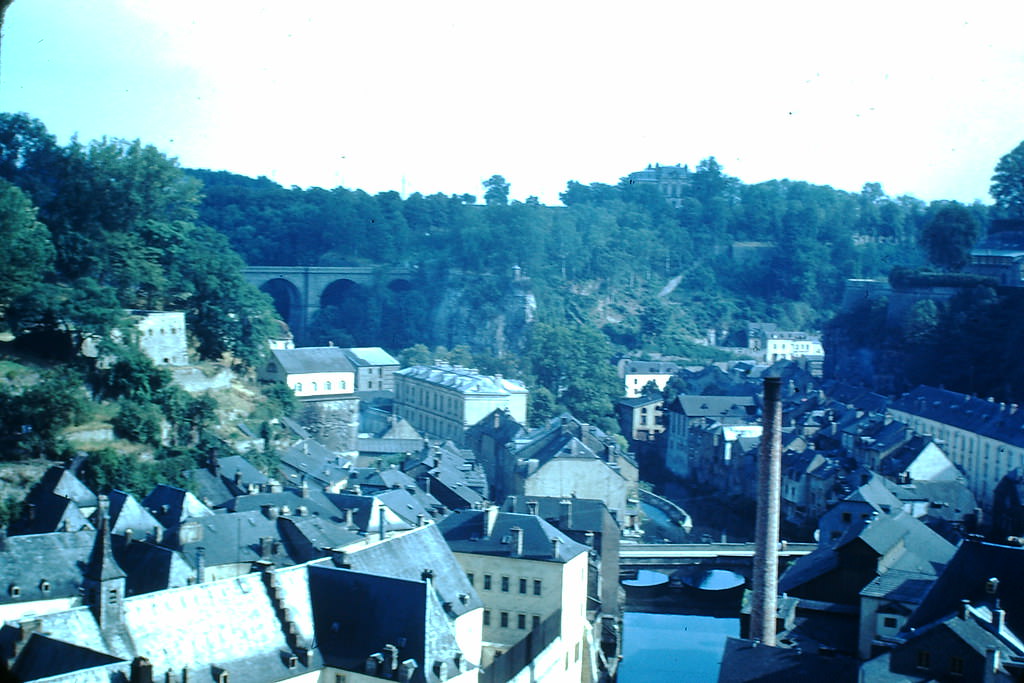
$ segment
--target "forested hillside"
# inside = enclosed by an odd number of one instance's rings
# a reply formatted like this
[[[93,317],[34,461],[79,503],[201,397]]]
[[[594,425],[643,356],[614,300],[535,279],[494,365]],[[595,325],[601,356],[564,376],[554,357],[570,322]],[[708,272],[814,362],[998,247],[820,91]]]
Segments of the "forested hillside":
[[[251,265],[318,265],[403,264],[422,268],[426,274],[445,269],[500,275],[517,264],[530,279],[539,302],[538,316],[552,322],[576,318],[601,327],[625,347],[684,351],[687,337],[703,337],[709,329],[728,332],[741,330],[749,320],[771,320],[785,327],[817,328],[836,310],[844,278],[885,276],[893,265],[920,265],[918,234],[942,204],[929,205],[911,197],[888,197],[877,184],[867,184],[859,195],[787,179],[749,185],[727,175],[714,159],[706,159],[690,172],[681,208],[673,208],[652,185],[624,182],[617,185],[567,183],[562,207],[541,206],[533,200],[508,202],[509,186],[499,175],[483,181],[484,204],[466,195],[412,195],[403,200],[395,191],[374,195],[346,189],[285,189],[264,178],[255,180],[222,172],[189,171],[205,184],[205,198],[199,209],[201,219],[225,235],[239,254]],[[985,208],[972,207],[983,219]]]

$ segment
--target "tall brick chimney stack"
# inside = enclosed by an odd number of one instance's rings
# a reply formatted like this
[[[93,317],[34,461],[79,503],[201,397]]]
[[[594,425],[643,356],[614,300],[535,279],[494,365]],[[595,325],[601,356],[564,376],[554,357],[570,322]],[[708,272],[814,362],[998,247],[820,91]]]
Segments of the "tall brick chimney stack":
[[[757,511],[755,533],[755,551],[752,579],[752,599],[749,637],[769,646],[776,646],[776,624],[778,581],[778,558],[780,503],[781,455],[781,380],[777,377],[765,377],[764,382],[764,397],[763,430],[758,459]]]

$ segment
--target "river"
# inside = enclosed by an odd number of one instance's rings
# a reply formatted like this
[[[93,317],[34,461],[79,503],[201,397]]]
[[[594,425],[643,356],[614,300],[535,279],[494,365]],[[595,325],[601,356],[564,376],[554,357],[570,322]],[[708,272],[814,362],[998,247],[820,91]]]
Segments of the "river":
[[[624,613],[623,636],[623,657],[618,670],[618,683],[656,683],[669,680],[674,683],[705,682],[714,683],[717,679],[726,637],[739,637],[739,619],[734,617],[724,618],[706,616],[631,612]]]

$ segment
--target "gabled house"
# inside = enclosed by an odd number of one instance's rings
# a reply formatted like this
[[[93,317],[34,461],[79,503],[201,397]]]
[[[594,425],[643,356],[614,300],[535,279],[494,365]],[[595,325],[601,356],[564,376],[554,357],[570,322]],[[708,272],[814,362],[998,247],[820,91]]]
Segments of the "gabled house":
[[[504,457],[516,463],[510,481],[506,481],[503,489],[511,495],[562,498],[578,497],[603,501],[627,530],[635,528],[638,514],[638,470],[635,462],[629,454],[622,452],[616,442],[594,426],[582,423],[566,413],[551,420],[547,425],[508,445]]]
[[[665,430],[662,407],[663,401],[661,395],[647,397],[622,398],[616,401],[615,407],[621,431],[627,435],[629,439],[635,442],[647,442],[656,440]]]
[[[271,350],[269,360],[256,372],[260,380],[282,382],[288,386],[300,400],[320,399],[355,394],[355,369],[343,349],[331,346]]]

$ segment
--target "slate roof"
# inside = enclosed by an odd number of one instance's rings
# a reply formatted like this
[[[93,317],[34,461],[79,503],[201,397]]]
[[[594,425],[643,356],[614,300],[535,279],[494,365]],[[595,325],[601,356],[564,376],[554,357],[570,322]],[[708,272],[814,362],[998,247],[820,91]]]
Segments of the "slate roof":
[[[343,557],[352,570],[412,580],[421,580],[424,570],[433,571],[432,585],[442,604],[448,604],[452,615],[456,617],[483,606],[482,602],[455,559],[438,525],[427,524],[406,532],[402,532],[390,537],[384,542],[374,542],[368,538],[366,545],[347,546]]]
[[[665,361],[655,361],[627,360],[622,363],[622,374],[666,374],[670,375],[674,374],[680,370],[681,366],[675,362]]]
[[[400,362],[380,347],[356,347],[343,349],[346,356],[353,365],[362,367],[373,366],[395,366],[396,368],[400,366]]]
[[[191,493],[176,487],[160,484],[151,491],[142,502],[143,506],[150,511],[160,524],[167,529],[172,529],[176,527],[185,519],[213,515],[213,511],[202,503]]]
[[[289,375],[325,372],[354,372],[354,367],[343,349],[337,347],[329,346],[327,347],[309,347],[289,349],[279,349],[271,350],[271,354],[284,371]]]
[[[529,515],[530,503],[537,503],[537,515],[553,526],[564,532],[575,531],[602,533],[604,529],[604,521],[610,514],[605,503],[596,499],[523,496],[508,496],[504,502],[502,511]],[[566,525],[563,516],[563,501],[567,501],[571,507],[570,523]]]
[[[678,406],[678,411],[692,418],[703,417],[719,419],[731,417],[736,418],[744,418],[753,414],[755,402],[752,396],[700,396],[687,395],[679,396],[673,406]]]
[[[616,457],[622,457],[635,465],[635,461],[630,454],[621,450],[616,442],[597,427],[584,424],[569,414],[565,413],[550,420],[548,424],[516,440],[513,451],[515,457],[519,459],[536,459],[541,466],[554,458],[575,458],[596,459],[606,463],[621,476],[616,462],[608,462],[607,455],[609,451]]]
[[[31,502],[26,498],[20,518],[11,523],[8,530],[11,535],[36,534],[85,530],[94,528],[85,517],[76,503],[72,500],[50,491],[38,491],[31,498]]]
[[[934,582],[936,577],[932,574],[924,574],[917,572],[892,569],[877,577],[860,592],[862,596],[918,605]]]
[[[768,647],[749,640],[729,637],[726,641],[717,683],[745,683],[750,682],[773,683],[791,683],[795,681],[828,681],[832,683],[855,683],[858,679],[858,661],[848,657],[824,655],[802,651],[796,648]]]
[[[155,538],[158,534],[163,534],[163,528],[154,516],[147,511],[133,495],[114,489],[108,494],[109,502],[109,516],[111,533],[115,535],[123,535],[130,529],[135,539]]]
[[[386,653],[385,646],[396,647],[396,664],[412,660],[416,669],[408,679],[412,683],[441,681],[434,666],[442,661],[451,673],[459,672],[455,662],[464,660],[453,630],[428,581],[377,575],[330,567],[310,566],[309,571],[309,584],[319,648],[327,665],[354,671],[363,671],[367,658],[377,653]],[[390,674],[381,673],[382,677],[391,678]],[[391,662],[384,662],[389,670]]]
[[[110,664],[122,664],[126,671],[130,668],[128,662],[121,658],[105,653],[53,639],[39,633],[34,633],[30,637],[11,672],[17,680],[30,681],[70,673],[84,668],[103,667]]]
[[[82,573],[93,547],[96,532],[90,530],[72,532],[14,536],[6,539],[0,548],[0,604],[5,604],[77,596],[82,582]],[[19,586],[20,596],[11,596],[10,586]],[[44,582],[49,585],[49,589],[44,591]]]
[[[98,497],[70,471],[61,465],[56,465],[47,470],[39,481],[26,498],[26,502],[33,502],[34,496],[38,493],[49,492],[65,498],[71,499],[78,507],[95,508],[98,503]]]
[[[309,485],[319,487],[334,486],[347,480],[353,463],[353,458],[334,453],[314,439],[308,438],[299,441],[280,456],[280,468],[286,479],[291,485],[299,485],[305,476]]]
[[[524,394],[529,392],[521,381],[504,378],[500,376],[486,376],[469,369],[441,364],[432,366],[415,366],[396,371],[395,374],[445,387],[464,394],[506,396],[512,394]]]
[[[511,557],[552,562],[567,562],[581,553],[588,552],[588,547],[573,540],[550,524],[534,515],[482,510],[457,510],[438,522],[439,527],[450,547],[456,552]],[[515,556],[512,531],[513,527],[523,529],[523,553]],[[485,533],[485,519],[488,514],[496,514],[490,534]]]
[[[921,605],[908,622],[907,627],[920,627],[943,618],[958,610],[962,600],[969,600],[974,604],[990,603],[997,597],[1006,613],[1006,623],[1015,633],[1024,633],[1024,548],[998,545],[968,539],[962,542],[957,551],[925,597]],[[990,578],[996,578],[998,582],[997,592],[991,595],[987,590],[987,583]]]
[[[893,402],[891,408],[896,410],[979,434],[1018,447],[1024,447],[1024,413],[1013,404],[1009,406],[943,389],[921,385]]]
[[[260,488],[269,482],[269,478],[242,456],[235,455],[216,459],[207,466],[189,471],[186,475],[191,483],[191,488],[199,500],[209,507],[214,508],[224,505],[233,497],[247,493],[250,486]],[[236,484],[236,478],[240,478],[240,484]]]

